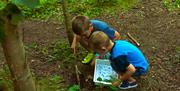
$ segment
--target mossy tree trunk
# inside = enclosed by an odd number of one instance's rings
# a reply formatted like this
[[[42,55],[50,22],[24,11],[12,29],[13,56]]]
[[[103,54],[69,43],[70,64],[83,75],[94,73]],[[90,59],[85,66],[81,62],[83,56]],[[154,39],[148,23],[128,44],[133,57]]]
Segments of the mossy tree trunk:
[[[26,59],[24,47],[22,39],[22,31],[18,30],[17,29],[17,25],[12,24],[11,21],[11,15],[9,15],[4,18],[4,30],[5,36],[2,42],[1,42],[3,49],[5,57],[11,73],[14,86],[14,91],[36,91],[34,81],[33,83],[33,78],[32,78],[28,64]]]
[[[71,47],[71,44],[73,40],[73,34],[71,25],[70,16],[70,15],[67,10],[68,9],[67,5],[68,7],[68,0],[62,0],[63,3],[62,4],[63,13],[64,17],[64,21],[67,35],[68,36],[68,40]]]

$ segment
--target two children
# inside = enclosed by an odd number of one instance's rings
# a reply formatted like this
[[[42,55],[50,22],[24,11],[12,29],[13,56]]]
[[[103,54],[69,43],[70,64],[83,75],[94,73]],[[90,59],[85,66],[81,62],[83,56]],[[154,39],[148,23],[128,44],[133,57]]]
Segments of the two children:
[[[97,32],[92,32],[94,33],[90,36],[89,40],[91,44],[91,49],[92,49],[96,52],[100,54],[104,54],[108,52],[110,52],[111,56],[110,55],[110,60],[112,68],[118,73],[118,78],[119,80],[112,83],[112,85],[117,86],[119,86],[120,89],[127,89],[132,88],[137,86],[136,80],[132,77],[135,76],[139,76],[143,75],[147,72],[149,64],[148,63],[146,59],[142,53],[137,47],[126,41],[122,40],[117,40],[113,42],[106,34],[100,31],[95,31]]]
[[[89,20],[89,18],[85,16],[77,16],[73,18],[72,23],[72,29],[75,34],[74,37],[73,42],[71,46],[71,48],[75,49],[76,45],[76,42],[80,42],[81,45],[90,52],[86,58],[81,62],[84,63],[89,63],[92,58],[93,57],[90,57],[94,55],[93,50],[90,49],[89,44],[89,38],[94,31],[101,31],[105,33],[112,41],[116,40],[120,38],[119,35],[119,33],[114,29],[109,26],[109,25],[102,21],[98,20]]]
[[[146,59],[142,53],[137,47],[126,41],[122,40],[117,40],[121,37],[119,37],[119,33],[104,22],[103,21],[95,20],[90,20],[85,16],[77,16],[73,18],[72,23],[72,28],[74,33],[75,33],[73,42],[71,47],[75,49],[76,43],[77,41],[81,43],[80,44],[90,52],[83,62],[84,63],[89,63],[89,62],[91,59],[92,58],[88,56],[91,55],[91,57],[94,53],[92,52],[95,52],[101,55],[105,55],[108,52],[110,52],[110,60],[112,68],[118,73],[118,81],[111,83],[115,86],[119,86],[119,88],[124,89],[132,88],[137,86],[136,80],[132,77],[135,76],[139,76],[143,75],[147,72],[149,64],[148,63]]]

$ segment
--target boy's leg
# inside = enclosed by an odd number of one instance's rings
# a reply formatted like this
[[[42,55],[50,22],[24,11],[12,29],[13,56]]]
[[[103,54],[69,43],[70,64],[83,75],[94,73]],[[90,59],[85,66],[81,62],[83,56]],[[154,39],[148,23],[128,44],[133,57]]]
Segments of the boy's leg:
[[[138,85],[136,81],[133,77],[131,77],[121,83],[118,87],[121,89],[128,89],[137,87]]]
[[[129,83],[136,82],[136,81],[137,80],[132,77],[131,76],[128,80]]]
[[[119,86],[120,89],[128,89],[137,87],[138,85],[136,81],[133,77],[131,77],[121,83]]]
[[[132,77],[130,77],[127,81],[123,81],[121,85],[118,87],[121,89],[128,89],[133,88],[138,86],[135,79]],[[146,74],[147,70],[143,70],[142,68],[136,68],[136,72],[132,75],[136,77],[144,76]]]
[[[136,82],[137,81],[133,82],[123,81],[121,85],[118,87],[121,89],[127,89],[134,88],[138,86]]]
[[[138,77],[145,76],[145,74],[148,72],[144,70],[141,68],[137,68],[136,66],[136,70],[134,74],[133,75],[134,77]]]

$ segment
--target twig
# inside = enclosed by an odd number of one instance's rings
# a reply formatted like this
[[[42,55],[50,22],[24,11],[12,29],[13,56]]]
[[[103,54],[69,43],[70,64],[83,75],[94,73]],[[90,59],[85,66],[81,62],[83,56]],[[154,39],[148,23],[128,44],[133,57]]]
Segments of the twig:
[[[127,33],[127,36],[134,42],[136,46],[140,47],[140,43],[134,38],[132,37],[130,33]]]
[[[76,69],[79,74],[81,74],[80,70],[78,69],[77,65],[75,65]]]
[[[78,85],[82,85],[80,83],[80,79],[79,74],[81,74],[81,73],[78,68],[76,64],[75,66],[75,70],[78,83]]]

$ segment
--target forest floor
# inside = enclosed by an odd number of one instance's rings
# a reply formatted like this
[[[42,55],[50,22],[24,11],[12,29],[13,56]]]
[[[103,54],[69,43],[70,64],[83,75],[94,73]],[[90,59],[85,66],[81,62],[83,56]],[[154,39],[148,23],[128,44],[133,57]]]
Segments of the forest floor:
[[[168,12],[163,6],[161,0],[144,0],[134,8],[127,11],[120,12],[116,14],[111,15],[107,14],[101,14],[93,19],[99,19],[105,21],[113,27],[120,32],[122,39],[127,39],[126,33],[128,32],[139,41],[141,45],[141,49],[147,58],[150,64],[149,72],[145,78],[140,80],[137,88],[128,90],[126,91],[180,91],[180,11]],[[45,77],[50,76],[54,74],[61,75],[64,79],[61,83],[65,84],[65,86],[69,86],[76,83],[76,77],[74,67],[74,60],[66,61],[58,60],[54,60],[50,57],[48,50],[51,50],[54,45],[59,41],[63,41],[67,40],[67,38],[63,24],[56,24],[49,22],[44,22],[32,20],[27,20],[19,25],[19,29],[22,29],[24,32],[24,41],[26,46],[27,52],[27,57],[31,68],[34,74],[38,77]],[[93,84],[92,80],[94,67],[87,65],[82,64],[79,60],[77,63],[79,70],[84,74],[83,78],[87,81],[84,81],[82,86],[84,91],[111,91],[108,87],[97,87]],[[59,50],[61,53],[67,50]],[[2,54],[0,57],[3,58]]]

